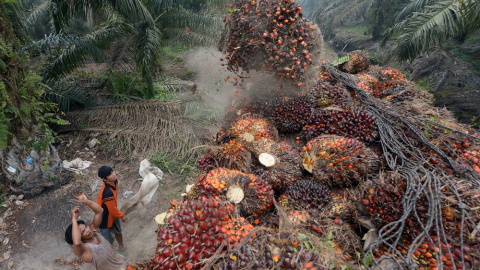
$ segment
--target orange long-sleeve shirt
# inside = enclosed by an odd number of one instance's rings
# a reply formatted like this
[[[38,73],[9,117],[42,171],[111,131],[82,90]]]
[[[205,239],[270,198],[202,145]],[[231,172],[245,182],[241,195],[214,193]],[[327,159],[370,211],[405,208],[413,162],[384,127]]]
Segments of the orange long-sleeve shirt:
[[[99,228],[104,229],[112,227],[113,223],[116,218],[123,218],[124,214],[118,209],[117,204],[118,185],[118,181],[115,181],[115,184],[113,186],[105,182],[104,183],[100,191],[97,199],[97,203],[104,209],[102,221]]]

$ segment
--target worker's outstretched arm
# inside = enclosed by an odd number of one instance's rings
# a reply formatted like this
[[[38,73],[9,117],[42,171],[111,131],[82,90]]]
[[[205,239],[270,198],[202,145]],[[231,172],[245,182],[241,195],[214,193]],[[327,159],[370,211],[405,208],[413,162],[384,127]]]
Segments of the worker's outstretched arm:
[[[72,236],[74,251],[74,253],[78,256],[84,261],[88,263],[92,261],[93,255],[90,248],[82,242],[81,237],[81,232],[79,226],[77,222],[77,219],[80,213],[80,208],[79,206],[75,206],[72,210],[71,212],[72,216]]]
[[[88,199],[83,192],[81,192],[74,195],[76,199],[76,201],[84,204],[94,211],[94,217],[91,226],[92,230],[98,231],[98,227],[99,227],[102,221],[103,208],[96,203]]]

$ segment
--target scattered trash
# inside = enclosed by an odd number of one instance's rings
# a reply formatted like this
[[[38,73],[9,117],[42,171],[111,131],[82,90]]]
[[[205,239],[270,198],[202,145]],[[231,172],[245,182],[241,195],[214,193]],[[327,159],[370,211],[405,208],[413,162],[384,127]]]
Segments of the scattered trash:
[[[127,198],[132,194],[133,194],[133,191],[125,191],[123,195],[126,199]]]
[[[16,169],[10,166],[7,170],[12,173],[15,173],[16,171]]]
[[[136,205],[139,203],[145,207],[151,200],[159,185],[159,180],[163,179],[163,172],[159,168],[150,166],[150,162],[145,158],[140,164],[139,173],[143,178],[141,186],[138,192],[123,205],[120,210],[121,211],[126,214]]]
[[[28,157],[25,161],[30,164],[33,164],[33,158],[32,157]]]
[[[92,149],[96,145],[98,140],[95,138],[91,139],[93,140],[89,140],[91,141],[87,144],[90,149]]]
[[[63,167],[67,170],[74,172],[78,174],[79,173],[83,170],[89,167],[92,163],[91,161],[84,161],[80,158],[77,158],[69,162],[70,161],[65,160],[63,162]]]

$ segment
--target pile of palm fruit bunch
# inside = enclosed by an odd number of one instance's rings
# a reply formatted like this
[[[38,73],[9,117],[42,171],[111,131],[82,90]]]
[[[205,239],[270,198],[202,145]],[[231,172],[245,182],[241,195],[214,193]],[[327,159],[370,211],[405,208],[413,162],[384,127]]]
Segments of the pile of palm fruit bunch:
[[[212,256],[220,247],[221,249],[226,237],[223,229],[231,220],[230,216],[233,212],[233,206],[229,202],[221,200],[217,197],[203,197],[198,200],[192,200],[177,204],[163,226],[158,229],[158,240],[159,240],[153,261],[155,265],[154,269],[195,269],[199,269],[202,265],[202,260]]]
[[[475,130],[454,121],[446,109],[434,108],[429,97],[397,70],[370,65],[367,54],[356,51],[331,64],[325,62],[318,68],[317,84],[309,89],[297,87],[298,92],[279,96],[268,96],[265,89],[255,89],[265,95],[244,98],[230,108],[212,146],[198,163],[200,173],[193,185],[185,191],[182,203],[172,203],[171,211],[158,230],[158,246],[153,261],[154,269],[311,269],[356,269],[374,267],[378,269],[470,269],[478,267],[480,258],[480,138]],[[293,0],[264,1],[240,0],[229,7],[230,13],[225,17],[226,29],[219,45],[226,54],[226,68],[236,73],[261,63],[281,78],[301,82],[305,66],[310,65],[313,36],[308,22],[302,19],[301,10]],[[421,107],[409,104],[420,100]]]
[[[307,66],[311,65],[313,56],[312,51],[316,36],[315,27],[307,20],[303,18],[302,8],[293,0],[266,1],[244,0],[236,0],[233,5],[227,6],[230,15],[224,15],[225,28],[219,43],[219,50],[224,52],[227,69],[235,73],[248,72],[253,67],[262,66],[271,71],[280,78],[292,80],[293,83],[301,85]]]

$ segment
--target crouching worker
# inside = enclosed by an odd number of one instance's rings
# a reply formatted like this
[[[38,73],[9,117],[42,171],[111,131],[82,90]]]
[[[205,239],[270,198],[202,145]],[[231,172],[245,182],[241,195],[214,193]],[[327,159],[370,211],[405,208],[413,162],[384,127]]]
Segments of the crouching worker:
[[[82,220],[77,220],[80,213],[80,207],[76,206],[71,210],[72,220],[72,224],[66,229],[65,236],[66,242],[74,246],[74,254],[81,258],[84,262],[92,264],[96,270],[118,270],[127,268],[124,256],[120,255],[112,246],[98,231],[99,226],[102,220],[103,209],[97,203],[87,199],[87,197],[81,192],[73,196],[75,196],[77,202],[85,204],[95,212],[92,223],[88,225]]]

